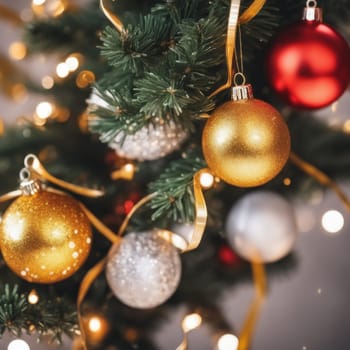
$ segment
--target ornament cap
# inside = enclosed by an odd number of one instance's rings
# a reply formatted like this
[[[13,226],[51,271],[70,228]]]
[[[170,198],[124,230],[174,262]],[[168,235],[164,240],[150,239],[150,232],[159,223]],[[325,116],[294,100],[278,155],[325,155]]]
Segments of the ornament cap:
[[[231,89],[231,100],[235,101],[246,100],[254,98],[253,93],[252,85],[250,84],[245,85],[233,86]]]
[[[21,170],[20,175],[20,181],[21,179],[20,186],[20,191],[21,189],[23,195],[33,195],[41,191],[42,189],[42,184],[40,180],[38,179],[33,178],[30,172],[27,168],[25,168]]]
[[[310,21],[323,22],[323,12],[321,8],[315,6],[317,6],[317,5],[316,1],[307,1],[307,7],[304,8],[304,10],[302,20]]]

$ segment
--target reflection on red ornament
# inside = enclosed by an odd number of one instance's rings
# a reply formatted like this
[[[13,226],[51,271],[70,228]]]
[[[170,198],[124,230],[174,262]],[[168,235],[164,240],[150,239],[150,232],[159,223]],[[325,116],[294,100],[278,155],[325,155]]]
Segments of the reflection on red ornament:
[[[222,245],[218,250],[218,258],[220,262],[228,266],[237,266],[240,264],[241,260],[239,256],[227,245]]]
[[[319,21],[315,20],[311,21],[304,20],[286,28],[275,39],[267,55],[266,66],[268,79],[272,87],[282,99],[293,107],[305,109],[317,109],[329,105],[338,99],[346,89],[350,82],[350,49],[346,41],[334,29]]]

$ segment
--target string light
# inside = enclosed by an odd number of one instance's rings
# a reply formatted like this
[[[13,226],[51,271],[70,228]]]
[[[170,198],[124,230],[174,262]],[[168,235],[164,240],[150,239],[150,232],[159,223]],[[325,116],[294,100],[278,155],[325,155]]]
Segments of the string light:
[[[326,232],[331,233],[336,233],[340,231],[343,228],[344,224],[344,218],[343,216],[339,211],[335,210],[329,210],[323,214],[321,224],[322,222],[322,226]]]
[[[98,343],[104,338],[107,333],[109,329],[109,327],[108,323],[105,318],[102,317],[98,315],[94,314],[88,319],[87,324],[87,328],[89,332],[88,337],[89,335],[89,340],[94,343]]]
[[[40,102],[36,107],[36,115],[41,119],[46,119],[50,117],[53,113],[54,107],[53,109],[53,105],[49,102],[45,101],[44,102]]]
[[[80,60],[79,59],[81,55],[77,54],[72,54],[66,58],[65,62],[67,65],[71,73],[77,70],[78,69],[80,64]]]
[[[82,70],[78,75],[76,79],[76,85],[80,88],[85,88],[92,84],[95,80],[95,76],[93,72],[86,70]]]
[[[208,189],[212,187],[215,181],[215,179],[213,175],[209,172],[202,172],[200,176],[200,183],[202,188],[204,189]]]
[[[8,346],[7,350],[30,350],[30,348],[27,342],[23,341],[25,340],[16,339],[16,340],[11,341]]]
[[[34,289],[29,293],[28,298],[28,302],[33,305],[38,303],[39,299],[39,297],[37,291]]]
[[[69,67],[68,66],[65,62],[62,62],[58,64],[56,68],[56,72],[57,76],[61,78],[65,78],[69,75],[70,71]]]
[[[54,85],[54,79],[50,76],[44,76],[41,81],[41,83],[42,87],[48,90],[52,88]]]
[[[237,337],[235,335],[231,334],[223,334],[219,339],[217,343],[217,350],[236,350],[238,349],[239,341]]]
[[[182,323],[182,327],[184,332],[188,332],[200,326],[202,322],[202,320],[201,316],[197,313],[193,313],[188,315],[183,319]]]
[[[350,119],[349,119],[345,121],[343,127],[343,131],[346,133],[350,133]]]
[[[47,0],[33,0],[32,3],[34,6],[39,6],[43,5],[46,1]]]
[[[90,318],[88,325],[90,331],[95,333],[100,331],[101,329],[101,321],[99,317],[95,316]]]
[[[283,179],[283,184],[286,186],[290,186],[292,182],[292,180],[288,177],[287,177]]]
[[[15,60],[20,60],[24,59],[27,53],[27,49],[26,45],[22,42],[13,42],[9,47],[8,51],[11,58]]]

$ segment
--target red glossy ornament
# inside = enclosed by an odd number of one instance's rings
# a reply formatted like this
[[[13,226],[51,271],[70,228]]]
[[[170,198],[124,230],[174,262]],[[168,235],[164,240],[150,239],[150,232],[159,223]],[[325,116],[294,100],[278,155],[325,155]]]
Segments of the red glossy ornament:
[[[293,107],[305,109],[316,109],[324,107],[334,102],[343,94],[350,82],[350,50],[349,46],[342,36],[329,26],[323,23],[321,19],[321,12],[316,12],[316,16],[307,19],[308,11],[314,9],[306,8],[304,14],[304,19],[300,22],[289,26],[276,37],[268,53],[266,62],[267,76],[272,87],[282,99]],[[317,8],[313,10],[321,10]]]

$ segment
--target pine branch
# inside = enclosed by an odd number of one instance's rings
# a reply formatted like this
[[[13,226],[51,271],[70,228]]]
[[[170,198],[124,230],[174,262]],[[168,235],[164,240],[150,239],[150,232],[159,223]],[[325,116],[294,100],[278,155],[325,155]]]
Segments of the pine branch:
[[[150,207],[153,211],[152,218],[153,221],[157,220],[163,217],[170,219],[174,222],[192,222],[194,218],[194,205],[193,182],[193,177],[196,172],[205,166],[204,161],[198,155],[190,154],[183,158],[170,163],[169,167],[165,169],[158,179],[149,185],[149,190],[152,192],[158,192],[156,196],[150,203]]]
[[[0,296],[0,335],[2,336],[6,330],[15,335],[18,336],[21,334],[22,330],[28,328],[28,320],[23,316],[28,310],[28,302],[23,294],[19,294],[18,290],[18,286],[16,284],[11,290],[10,285],[6,284],[3,291]]]

